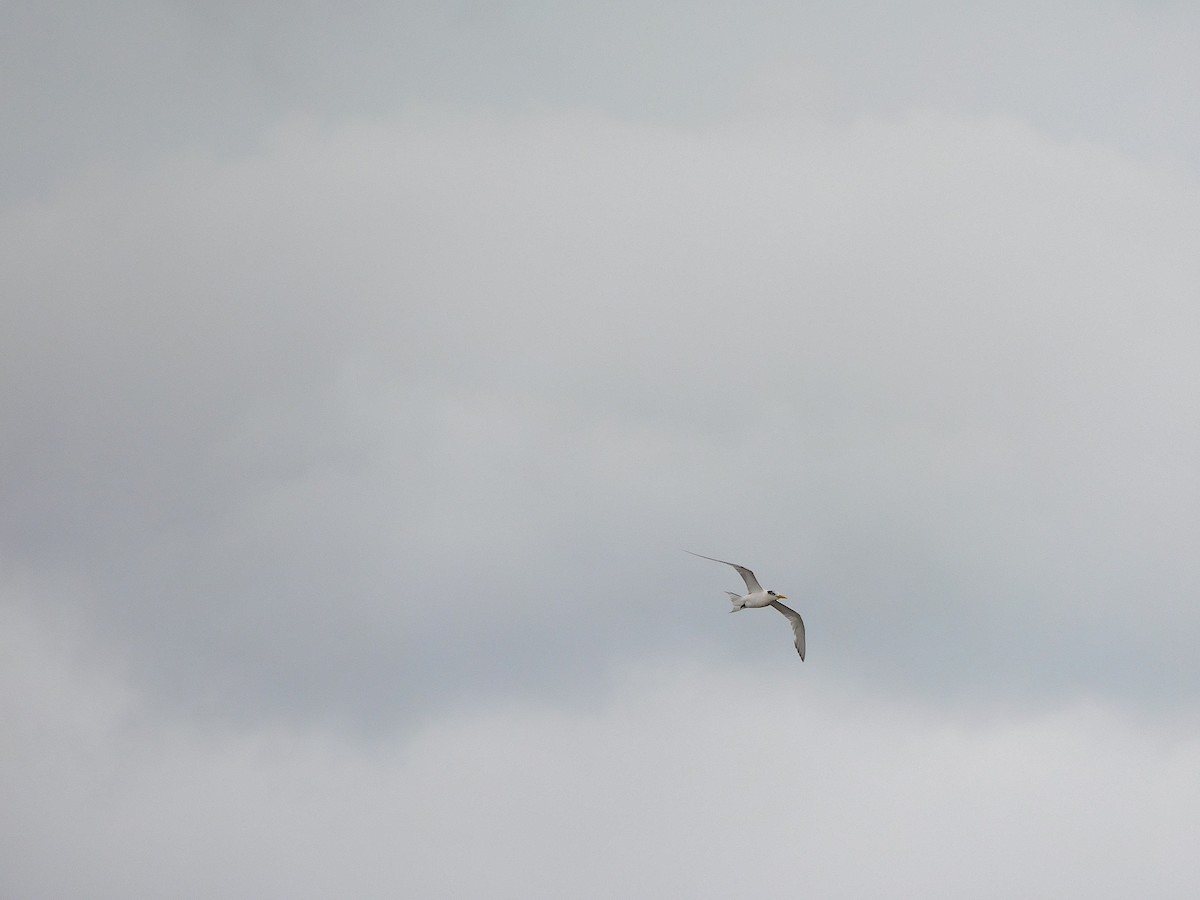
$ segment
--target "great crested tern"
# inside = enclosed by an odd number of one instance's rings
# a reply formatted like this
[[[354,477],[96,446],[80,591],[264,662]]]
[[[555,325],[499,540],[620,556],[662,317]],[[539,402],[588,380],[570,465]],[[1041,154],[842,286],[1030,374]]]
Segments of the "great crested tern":
[[[731,566],[740,574],[745,583],[748,593],[741,595],[727,591],[733,605],[732,613],[747,608],[761,608],[769,606],[773,607],[785,616],[791,624],[794,635],[796,649],[802,661],[805,657],[805,628],[803,620],[799,614],[779,601],[788,598],[784,595],[763,589],[751,570],[741,565],[685,551],[694,556]]]

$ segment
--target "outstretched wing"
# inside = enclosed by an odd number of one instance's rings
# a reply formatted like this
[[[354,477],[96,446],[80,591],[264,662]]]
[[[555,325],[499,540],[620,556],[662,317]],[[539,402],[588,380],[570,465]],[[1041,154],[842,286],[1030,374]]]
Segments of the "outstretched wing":
[[[799,614],[779,601],[772,601],[770,605],[783,614],[791,623],[795,639],[795,646],[802,661],[804,660],[806,651],[804,622]]]
[[[733,563],[693,553],[692,551],[685,551],[695,556],[728,565],[736,569],[743,579],[745,583],[749,593],[759,593],[763,591],[754,574],[751,570],[743,566]]]

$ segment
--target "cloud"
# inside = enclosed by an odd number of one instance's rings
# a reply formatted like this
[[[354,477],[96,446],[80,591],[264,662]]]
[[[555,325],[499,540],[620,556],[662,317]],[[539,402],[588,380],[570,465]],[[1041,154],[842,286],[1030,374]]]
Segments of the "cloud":
[[[0,810],[0,894],[17,897],[544,895],[1177,896],[1195,880],[1197,497],[1197,232],[1195,10],[1170,3],[794,7],[713,4],[575,10],[563,5],[137,3],[105,11],[9,8],[0,13],[0,105],[11,134],[0,156]],[[805,614],[810,656],[797,662],[785,622],[771,611],[725,615],[735,573],[679,552],[684,548],[746,563]]]
[[[1084,144],[1056,144],[1017,122],[917,116],[834,127],[799,118],[686,130],[632,126],[593,116],[480,117],[442,113],[329,131],[297,121],[241,161],[179,160],[146,177],[84,182],[55,202],[10,209],[5,219],[4,385],[5,557],[51,598],[84,609],[174,703],[402,720],[471,693],[599,684],[608,663],[700,638],[692,617],[727,584],[677,553],[680,546],[742,560],[800,600],[813,632],[813,661],[827,656],[866,678],[936,693],[1094,691],[1153,702],[1189,695],[1194,660],[1184,641],[1195,580],[1194,373],[1195,179]]]
[[[5,847],[0,883],[7,895],[125,897],[184,892],[239,897],[395,896],[398,891],[430,896],[659,896],[669,886],[695,897],[723,897],[740,890],[767,897],[848,892],[860,897],[1003,896],[1047,892],[1070,897],[1173,896],[1194,878],[1197,743],[1194,727],[1135,720],[1106,704],[1076,703],[1045,711],[949,717],[929,705],[882,701],[837,685],[824,670],[783,665],[696,665],[676,660],[621,669],[602,703],[571,711],[514,703],[444,717],[409,739],[354,740],[334,731],[256,726],[233,731],[200,729],[181,719],[150,715],[110,660],[87,661],[66,624],[50,629],[10,602],[5,608],[1,794],[12,840]]]
[[[0,14],[0,106],[14,133],[0,150],[3,198],[47,197],[82,171],[144,171],[177,153],[244,153],[272,123],[293,115],[342,124],[430,106],[523,113],[538,110],[599,112],[624,121],[697,125],[722,121],[750,107],[772,115],[799,112],[839,122],[925,110],[948,116],[1020,118],[1058,140],[1091,140],[1137,156],[1194,165],[1198,119],[1194,98],[1200,73],[1193,50],[1200,23],[1191,4],[1162,2],[957,4],[936,0],[900,6],[875,1],[784,7],[774,3],[658,3],[653,10],[623,4],[597,8],[548,2],[515,5],[375,2],[284,4],[275,1],[179,3],[129,0],[99,12],[85,5],[11,7]]]

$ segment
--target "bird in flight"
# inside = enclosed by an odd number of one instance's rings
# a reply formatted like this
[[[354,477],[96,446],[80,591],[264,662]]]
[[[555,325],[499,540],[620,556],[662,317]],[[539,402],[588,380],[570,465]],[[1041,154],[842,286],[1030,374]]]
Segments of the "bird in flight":
[[[793,630],[796,649],[802,661],[805,657],[805,628],[803,620],[799,614],[779,601],[788,598],[784,595],[763,589],[751,570],[741,565],[685,551],[695,556],[731,566],[742,576],[748,592],[742,595],[727,591],[733,605],[732,613],[747,608],[759,608],[770,606],[782,613],[790,622]]]

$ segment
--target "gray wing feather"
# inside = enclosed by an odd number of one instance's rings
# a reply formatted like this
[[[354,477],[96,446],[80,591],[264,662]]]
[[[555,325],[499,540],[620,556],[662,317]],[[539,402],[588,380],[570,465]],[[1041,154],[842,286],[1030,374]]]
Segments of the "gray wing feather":
[[[783,614],[791,623],[795,639],[795,646],[802,661],[804,661],[806,651],[804,622],[799,614],[779,601],[772,601],[770,605]]]
[[[722,560],[693,553],[692,551],[685,551],[695,556],[728,565],[736,569],[743,579],[745,583],[749,593],[758,593],[764,591],[751,570],[738,564]]]

